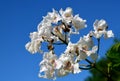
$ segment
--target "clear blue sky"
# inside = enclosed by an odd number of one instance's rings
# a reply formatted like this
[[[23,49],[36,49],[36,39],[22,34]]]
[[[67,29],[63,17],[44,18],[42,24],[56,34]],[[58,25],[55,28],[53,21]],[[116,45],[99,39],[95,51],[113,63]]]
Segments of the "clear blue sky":
[[[32,55],[25,49],[24,45],[29,41],[30,41],[29,37],[29,33],[37,30],[37,26],[40,21],[42,20],[42,16],[46,16],[47,12],[52,11],[52,7],[58,10],[61,8],[65,9],[67,7],[72,7],[75,14],[79,13],[81,17],[87,20],[88,28],[84,29],[80,33],[88,32],[88,30],[92,29],[93,22],[97,19],[104,19],[108,22],[109,26],[109,29],[112,29],[116,37],[119,37],[120,35],[120,1],[118,0],[0,0],[0,81],[49,81],[49,80],[38,78],[39,67],[39,63],[42,59],[42,55],[36,54],[38,55]],[[73,81],[84,81],[84,78],[88,75],[89,75],[87,71],[74,75],[70,75],[62,78],[58,78],[57,81],[68,81],[66,80]],[[100,54],[103,55],[109,47],[113,44],[112,39],[107,39],[109,40],[102,39],[101,44]]]

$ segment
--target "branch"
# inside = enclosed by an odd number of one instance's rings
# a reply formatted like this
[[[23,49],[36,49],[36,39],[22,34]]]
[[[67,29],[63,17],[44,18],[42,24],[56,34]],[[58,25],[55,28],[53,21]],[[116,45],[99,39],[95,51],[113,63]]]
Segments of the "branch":
[[[68,45],[68,43],[64,40],[59,37],[52,32],[51,33],[51,34],[59,38],[59,40],[61,40],[64,44]]]

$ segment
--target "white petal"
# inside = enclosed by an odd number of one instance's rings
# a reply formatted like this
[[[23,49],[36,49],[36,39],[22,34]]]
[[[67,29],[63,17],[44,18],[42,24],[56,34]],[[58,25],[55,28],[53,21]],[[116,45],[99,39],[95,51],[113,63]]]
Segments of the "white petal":
[[[56,69],[60,69],[62,66],[63,65],[61,61],[60,60],[56,60]]]
[[[29,41],[25,46],[26,49],[28,50],[31,44]]]
[[[73,65],[74,70],[74,74],[81,72],[81,70],[79,68],[79,64],[77,63]]]
[[[41,72],[47,71],[47,67],[46,69],[45,65],[42,65],[40,69],[40,73]]]
[[[38,37],[38,32],[33,32],[29,34],[31,35],[30,36],[31,40],[36,40]]]
[[[112,31],[113,30],[109,30],[109,32],[108,30],[104,36],[106,38],[114,37],[114,35]]]
[[[63,11],[61,8],[60,13],[62,17],[62,22],[69,24],[71,21],[73,17],[72,12],[72,8],[69,7],[65,9],[67,10]]]
[[[88,25],[85,24],[86,20],[83,20],[83,19],[78,16],[80,15],[75,15],[73,19],[72,18],[72,23],[74,26],[76,30],[78,30],[86,27]]]
[[[101,28],[100,32],[102,30],[106,30],[107,24],[105,20],[101,19],[102,20],[96,20],[93,25],[94,26],[94,30],[97,31],[99,31],[99,28],[100,30]]]
[[[98,46],[94,46],[92,49],[92,52],[95,53],[97,52],[98,48]]]

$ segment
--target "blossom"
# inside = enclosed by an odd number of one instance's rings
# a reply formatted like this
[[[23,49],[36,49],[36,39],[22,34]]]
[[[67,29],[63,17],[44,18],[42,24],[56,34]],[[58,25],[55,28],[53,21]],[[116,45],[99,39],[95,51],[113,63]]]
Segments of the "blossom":
[[[77,44],[72,44],[74,43],[69,42],[67,47],[65,51],[65,53],[68,53],[75,54],[77,48]]]
[[[68,74],[73,72],[75,74],[81,72],[80,68],[79,70],[79,65],[80,64],[76,63],[75,64],[74,57],[69,54],[62,54],[58,60],[59,60],[62,65],[60,66],[62,67],[57,70],[57,75],[60,76],[64,76]]]
[[[92,33],[94,37],[99,39],[103,34],[105,38],[109,38],[114,36],[114,35],[111,30],[109,31],[107,31],[108,27],[108,26],[105,20],[101,19],[102,20],[96,20],[93,25],[94,26],[94,30],[96,30],[91,32]]]
[[[76,62],[87,58],[87,57],[90,55],[86,52],[92,49],[91,48],[94,46],[93,43],[92,36],[91,38],[90,34],[87,34],[87,35],[82,38],[82,36],[80,39],[77,43],[79,51],[78,52],[78,56],[76,58]]]
[[[102,20],[96,20],[93,25],[94,26],[94,30],[97,31],[101,31],[106,30],[108,25],[107,24],[105,20],[101,19]]]
[[[33,54],[39,52],[43,52],[39,49],[42,48],[40,46],[41,42],[38,40],[33,40],[35,41],[28,42],[25,46],[28,51]]]
[[[87,36],[83,36],[83,39],[82,36],[78,42],[79,47],[83,50],[88,50],[92,48],[93,46],[93,42],[92,38],[90,34],[85,35]]]
[[[55,70],[54,72],[56,65],[57,56],[55,54],[54,55],[52,51],[48,52],[46,52],[43,57],[43,59],[40,63],[40,70],[39,77],[47,78],[51,79],[55,79]],[[42,74],[43,71],[44,74]]]
[[[39,37],[41,37],[45,40],[50,40],[51,38],[55,38],[56,40],[55,35],[54,37],[51,33],[53,28],[51,28],[53,27],[46,24],[42,24],[44,25],[38,25],[38,33]]]
[[[73,15],[72,8],[68,7],[68,9],[67,7],[65,11],[62,10],[64,9],[62,9],[59,11],[61,16],[62,16],[63,23],[64,22],[68,24],[70,23],[73,17]]]
[[[60,22],[61,18],[61,17],[58,12],[54,9],[53,8],[53,12],[49,12],[48,15],[50,18],[52,22],[52,23],[56,23],[57,24],[59,20]]]
[[[42,52],[41,47],[41,42],[42,44],[43,40],[39,35],[38,32],[34,32],[30,33],[30,36],[31,42],[28,42],[25,46],[25,47],[29,52],[33,54],[39,52],[43,53]]]
[[[85,24],[86,20],[83,20],[83,19],[78,16],[80,15],[75,15],[72,20],[72,23],[78,33],[78,30],[86,27],[88,25]]]

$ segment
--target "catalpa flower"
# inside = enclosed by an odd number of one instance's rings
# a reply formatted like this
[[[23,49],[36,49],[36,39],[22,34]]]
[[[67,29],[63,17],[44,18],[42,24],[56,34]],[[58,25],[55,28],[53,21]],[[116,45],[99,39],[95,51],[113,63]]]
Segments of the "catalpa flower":
[[[101,19],[102,20],[96,20],[93,25],[94,27],[95,32],[94,30],[92,33],[94,37],[99,39],[103,34],[105,38],[115,37],[114,36],[114,35],[112,31],[110,30],[111,31],[107,31],[108,27],[108,26],[105,20]]]
[[[33,54],[38,52],[42,53],[41,46],[41,42],[42,44],[43,40],[38,34],[38,32],[32,32],[34,33],[30,33],[31,42],[28,42],[25,46],[25,47],[29,52]]]
[[[78,30],[82,29],[88,26],[84,23],[86,23],[86,20],[83,20],[83,19],[78,16],[80,15],[75,15],[72,20],[72,23],[74,27],[76,30],[77,33],[78,31]]]
[[[40,45],[41,44],[40,40],[33,40],[35,41],[28,42],[25,46],[28,51],[33,54],[39,52],[43,53],[41,52],[43,51],[39,49],[41,48]]]
[[[83,39],[82,36],[78,42],[77,41],[78,44],[80,49],[84,50],[88,50],[92,48],[94,44],[93,45],[93,41],[92,38],[90,34],[85,35],[87,36],[83,36]]]
[[[62,16],[62,21],[68,24],[72,21],[73,15],[72,8],[68,7],[68,9],[67,7],[65,11],[62,10],[64,9],[62,9],[59,11],[61,16]]]
[[[74,43],[69,42],[67,47],[65,51],[65,53],[69,54],[70,53],[74,55],[76,52],[77,48],[77,44],[72,44]]]
[[[52,22],[52,23],[56,23],[57,24],[59,20],[60,22],[61,18],[61,17],[58,12],[54,9],[53,8],[53,12],[49,12],[48,15],[50,18]]]
[[[92,38],[90,34],[87,34],[87,35],[82,38],[82,36],[78,42],[77,41],[78,49],[78,56],[76,58],[76,62],[87,58],[87,57],[91,55],[86,52],[90,50],[91,50],[94,45],[93,42]]]
[[[54,55],[52,51],[48,52],[47,51],[44,55],[43,59],[40,63],[40,70],[39,77],[47,78],[51,79],[55,79],[55,72],[56,64],[57,56],[55,54]],[[43,73],[45,74],[42,74]]]
[[[62,54],[58,60],[60,61],[62,65],[61,66],[58,70],[57,72],[58,76],[64,76],[70,73],[74,73],[75,74],[81,72],[80,68],[79,70],[79,65],[80,64],[76,63],[75,64],[74,57],[69,54]]]

